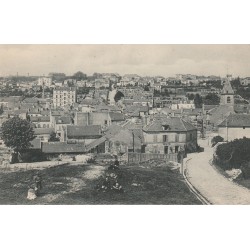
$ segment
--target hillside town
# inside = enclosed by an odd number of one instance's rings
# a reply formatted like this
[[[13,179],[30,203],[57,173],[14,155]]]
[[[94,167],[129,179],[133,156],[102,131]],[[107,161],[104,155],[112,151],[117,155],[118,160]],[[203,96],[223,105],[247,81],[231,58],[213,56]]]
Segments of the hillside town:
[[[95,73],[89,77],[80,71],[70,78],[62,73],[51,73],[46,77],[19,76],[2,78],[0,104],[1,108],[0,125],[5,121],[14,116],[29,120],[33,126],[36,137],[32,142],[32,149],[38,150],[49,155],[64,154],[93,153],[97,154],[102,153],[124,156],[129,152],[167,154],[176,154],[182,149],[189,153],[197,150],[197,136],[201,137],[212,131],[217,131],[225,137],[223,130],[225,118],[237,115],[237,119],[239,128],[247,124],[241,124],[249,112],[249,101],[236,94],[238,88],[248,88],[248,78],[234,80],[230,74],[223,78],[215,76],[176,75],[176,77],[167,78],[159,76],[153,77],[143,77],[133,74],[127,74],[123,76],[114,73],[106,74]],[[240,82],[232,89],[231,80]],[[5,142],[0,141],[2,148]],[[54,135],[54,141],[50,138]]]
[[[235,77],[228,74],[224,77],[216,76],[199,76],[188,74],[178,74],[174,77],[164,77],[160,76],[148,77],[131,74],[120,75],[116,73],[95,73],[90,76],[79,71],[71,76],[61,73],[50,73],[46,76],[22,76],[18,75],[0,78],[0,127],[9,120],[15,117],[28,121],[34,132],[34,136],[24,154],[19,151],[15,160],[13,156],[13,150],[5,145],[2,129],[0,141],[2,166],[9,166],[14,163],[37,163],[42,165],[43,161],[49,162],[50,165],[73,161],[78,162],[91,155],[92,159],[98,162],[115,159],[122,164],[137,164],[158,159],[183,165],[183,161],[193,154],[204,150],[202,143],[206,140],[211,144],[212,135],[218,135],[225,141],[249,137],[250,117],[249,91],[250,77],[245,78]]]

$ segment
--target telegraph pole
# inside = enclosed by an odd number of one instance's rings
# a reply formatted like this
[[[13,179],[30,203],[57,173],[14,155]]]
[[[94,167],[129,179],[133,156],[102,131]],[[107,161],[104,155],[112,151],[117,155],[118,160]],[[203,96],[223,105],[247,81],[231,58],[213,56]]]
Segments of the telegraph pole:
[[[226,133],[227,143],[228,141],[228,116],[226,119]]]
[[[132,130],[133,142],[133,152],[135,152],[134,149],[134,132]]]

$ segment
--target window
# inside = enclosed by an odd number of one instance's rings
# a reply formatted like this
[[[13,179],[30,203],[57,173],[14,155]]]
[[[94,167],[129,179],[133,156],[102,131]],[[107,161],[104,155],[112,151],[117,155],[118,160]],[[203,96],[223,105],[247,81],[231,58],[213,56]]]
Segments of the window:
[[[228,95],[227,99],[227,103],[231,103],[231,99]]]
[[[179,142],[179,134],[176,134],[175,137],[175,141],[178,142]]]
[[[153,142],[157,142],[157,135],[153,135]]]
[[[105,125],[107,125],[107,120],[104,121]]]
[[[179,146],[175,146],[175,153],[178,153],[179,149]]]
[[[167,135],[163,135],[163,142],[167,142],[168,140],[168,139]]]
[[[169,129],[169,125],[163,125],[162,128],[164,130],[168,130]]]

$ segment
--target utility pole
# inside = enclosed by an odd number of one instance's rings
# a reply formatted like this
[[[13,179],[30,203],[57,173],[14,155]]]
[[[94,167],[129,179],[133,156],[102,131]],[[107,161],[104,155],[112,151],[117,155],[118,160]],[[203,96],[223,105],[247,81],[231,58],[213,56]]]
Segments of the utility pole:
[[[226,119],[226,133],[227,143],[228,141],[228,116]]]
[[[133,152],[135,152],[134,149],[134,132],[132,131],[133,144]]]

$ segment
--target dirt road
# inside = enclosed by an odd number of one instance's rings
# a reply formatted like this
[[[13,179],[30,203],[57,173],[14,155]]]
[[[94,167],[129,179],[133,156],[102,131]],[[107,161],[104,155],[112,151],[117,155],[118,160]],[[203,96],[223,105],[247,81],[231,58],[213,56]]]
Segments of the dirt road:
[[[249,190],[230,181],[218,172],[209,162],[212,158],[213,150],[208,144],[207,140],[205,140],[198,143],[204,147],[205,151],[201,153],[194,153],[188,155],[188,160],[186,165],[187,169],[187,178],[196,189],[209,201],[213,204],[223,205],[246,204],[250,204],[250,190]]]

